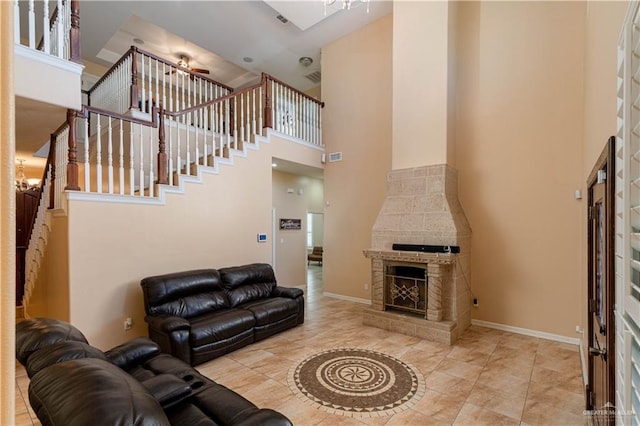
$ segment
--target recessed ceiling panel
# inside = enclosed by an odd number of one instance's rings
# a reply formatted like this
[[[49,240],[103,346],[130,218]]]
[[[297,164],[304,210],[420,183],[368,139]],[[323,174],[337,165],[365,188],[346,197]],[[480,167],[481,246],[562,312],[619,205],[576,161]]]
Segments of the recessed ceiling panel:
[[[333,7],[325,7],[325,3],[321,0],[303,1],[281,1],[265,0],[263,1],[291,22],[302,31],[304,31],[333,14],[342,9]]]

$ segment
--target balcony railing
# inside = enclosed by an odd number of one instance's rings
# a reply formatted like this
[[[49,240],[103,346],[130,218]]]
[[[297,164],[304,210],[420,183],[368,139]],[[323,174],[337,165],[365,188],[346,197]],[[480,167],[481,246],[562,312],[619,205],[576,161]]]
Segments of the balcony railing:
[[[15,43],[59,58],[81,63],[80,44],[80,23],[79,0],[46,0],[42,1],[28,0],[15,0],[14,20]]]

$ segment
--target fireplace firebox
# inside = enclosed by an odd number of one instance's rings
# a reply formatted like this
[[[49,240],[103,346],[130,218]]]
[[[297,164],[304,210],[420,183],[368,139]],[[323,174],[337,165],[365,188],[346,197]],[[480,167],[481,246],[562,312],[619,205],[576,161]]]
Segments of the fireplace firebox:
[[[412,266],[404,264],[394,264],[392,263],[385,266],[385,293],[384,297],[385,309],[398,310],[416,313],[426,316],[428,295],[427,288],[427,276],[426,265],[422,266]]]

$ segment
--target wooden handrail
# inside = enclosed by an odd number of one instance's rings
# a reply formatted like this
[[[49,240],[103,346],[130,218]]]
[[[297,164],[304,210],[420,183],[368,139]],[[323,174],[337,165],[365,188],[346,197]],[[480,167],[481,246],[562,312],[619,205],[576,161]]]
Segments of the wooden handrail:
[[[107,116],[129,122],[137,124],[146,125],[152,127],[158,127],[157,111],[157,107],[153,106],[152,109],[152,120],[145,120],[126,115],[103,109],[91,106],[83,105],[82,110],[77,112],[77,116],[82,116],[83,118],[87,118],[87,113],[95,113],[100,115]]]
[[[93,92],[95,88],[99,86],[117,67],[121,65],[124,60],[130,55],[134,53],[138,53],[149,57],[170,66],[171,68],[175,68],[181,71],[199,78],[219,86],[233,92],[233,88],[210,78],[194,72],[186,68],[180,66],[165,59],[146,51],[142,50],[135,46],[131,46],[119,60],[111,66],[107,72],[87,91],[89,95]]]

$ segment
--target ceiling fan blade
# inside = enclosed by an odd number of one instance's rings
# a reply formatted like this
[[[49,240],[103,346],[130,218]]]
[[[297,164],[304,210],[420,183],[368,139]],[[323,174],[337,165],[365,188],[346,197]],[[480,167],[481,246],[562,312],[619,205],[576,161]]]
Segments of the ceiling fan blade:
[[[208,69],[192,68],[191,67],[191,71],[202,74],[210,74],[210,71]]]

